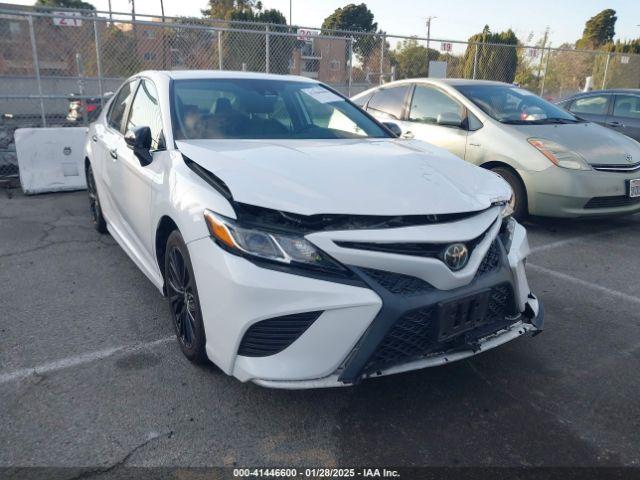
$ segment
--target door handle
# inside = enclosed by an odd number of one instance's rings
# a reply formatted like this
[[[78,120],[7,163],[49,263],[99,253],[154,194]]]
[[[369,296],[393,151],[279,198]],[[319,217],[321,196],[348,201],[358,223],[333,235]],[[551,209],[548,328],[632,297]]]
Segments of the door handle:
[[[415,137],[413,133],[410,131],[408,131],[402,134],[402,138],[409,139],[413,139]]]
[[[607,125],[614,127],[624,127],[624,124],[620,122],[616,121],[609,121],[611,122],[607,122]]]
[[[116,149],[113,149],[109,151],[110,155],[113,159],[117,159],[118,158],[118,154]]]
[[[98,141],[98,137],[95,135],[94,135],[91,137],[93,142],[97,142]]]

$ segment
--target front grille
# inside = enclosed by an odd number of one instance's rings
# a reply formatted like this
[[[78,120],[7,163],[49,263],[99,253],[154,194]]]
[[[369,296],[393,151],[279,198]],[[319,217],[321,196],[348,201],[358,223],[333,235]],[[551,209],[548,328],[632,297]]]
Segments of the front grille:
[[[640,203],[640,197],[633,198],[623,195],[619,196],[595,197],[587,202],[584,207],[586,209],[613,208],[618,207],[622,207],[634,205]]]
[[[433,289],[434,287],[428,283],[416,277],[397,273],[372,269],[368,269],[362,268],[361,271],[382,287],[392,293],[404,296],[420,295]]]
[[[640,170],[640,162],[632,164],[615,164],[611,165],[603,164],[593,164],[592,166],[595,170],[599,171],[608,172],[622,172],[620,173],[632,172]]]
[[[407,313],[395,322],[365,366],[364,373],[371,373],[416,359],[430,353],[441,352],[459,347],[497,331],[509,323],[507,317],[513,296],[512,289],[507,283],[492,288],[488,295],[488,302],[485,316],[480,326],[474,329],[460,332],[456,337],[448,338],[444,343],[437,342],[441,330],[438,317],[438,307],[434,305],[421,308]],[[466,323],[467,319],[461,317],[459,323]]]
[[[500,249],[498,244],[498,240],[494,240],[482,261],[476,273],[476,278],[482,275],[493,271],[499,267],[500,261]]]
[[[281,352],[301,336],[323,312],[321,311],[314,311],[272,318],[257,322],[248,329],[243,337],[238,350],[238,355],[253,357],[262,357],[272,355]]]

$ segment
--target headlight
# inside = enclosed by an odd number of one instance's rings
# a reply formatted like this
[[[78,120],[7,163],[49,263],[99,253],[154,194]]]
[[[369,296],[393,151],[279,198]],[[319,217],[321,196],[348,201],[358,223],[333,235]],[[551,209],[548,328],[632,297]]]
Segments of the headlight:
[[[528,142],[547,158],[554,164],[559,167],[577,170],[590,170],[590,167],[580,155],[553,141],[547,139],[537,138],[529,138]]]
[[[242,227],[232,220],[205,209],[204,217],[210,233],[218,243],[233,253],[255,257],[284,264],[299,264],[323,269],[344,270],[342,266],[322,252],[301,236],[264,231],[259,229]]]

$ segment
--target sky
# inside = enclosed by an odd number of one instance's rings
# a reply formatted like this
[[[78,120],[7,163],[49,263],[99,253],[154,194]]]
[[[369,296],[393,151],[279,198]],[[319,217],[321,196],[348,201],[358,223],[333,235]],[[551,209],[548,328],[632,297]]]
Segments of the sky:
[[[454,1],[440,0],[369,0],[365,2],[373,13],[380,29],[392,34],[408,36],[415,35],[426,36],[426,17],[435,16],[431,25],[431,37],[440,40],[465,40],[488,24],[492,31],[501,31],[510,28],[514,30],[519,39],[525,43],[534,43],[542,37],[548,25],[552,47],[568,42],[573,43],[581,36],[585,21],[605,8],[612,8],[617,11],[616,37],[623,40],[640,37],[640,0],[612,0],[608,1],[588,0],[538,0],[534,2],[487,0],[458,0]],[[321,25],[323,19],[336,9],[349,3],[360,3],[364,0],[292,0],[292,19],[295,24],[312,27]],[[170,16],[200,16],[200,10],[206,7],[208,0],[164,0],[165,13]],[[136,0],[136,11],[140,13],[160,14],[160,0]],[[265,8],[275,8],[281,11],[289,18],[289,0],[261,0]],[[113,11],[130,11],[129,0],[111,0]],[[108,10],[108,0],[86,0],[100,10]],[[6,2],[29,5],[35,0],[20,0]],[[531,42],[526,41],[532,33]]]

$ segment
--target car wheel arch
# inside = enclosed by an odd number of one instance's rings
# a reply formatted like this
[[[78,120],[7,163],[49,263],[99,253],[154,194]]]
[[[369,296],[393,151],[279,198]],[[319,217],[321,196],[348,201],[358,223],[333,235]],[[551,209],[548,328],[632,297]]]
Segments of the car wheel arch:
[[[522,186],[524,193],[524,198],[526,211],[528,211],[529,198],[529,194],[527,186],[524,180],[517,170],[511,165],[507,163],[499,161],[491,161],[483,163],[479,166],[489,170],[493,170],[497,168],[501,168],[507,170],[512,173]]]
[[[162,277],[164,280],[164,266],[165,262],[164,258],[167,241],[172,232],[176,230],[180,231],[175,221],[168,215],[163,215],[159,220],[156,228],[155,239],[155,255],[158,267]],[[163,294],[166,294],[166,286],[163,284]]]

